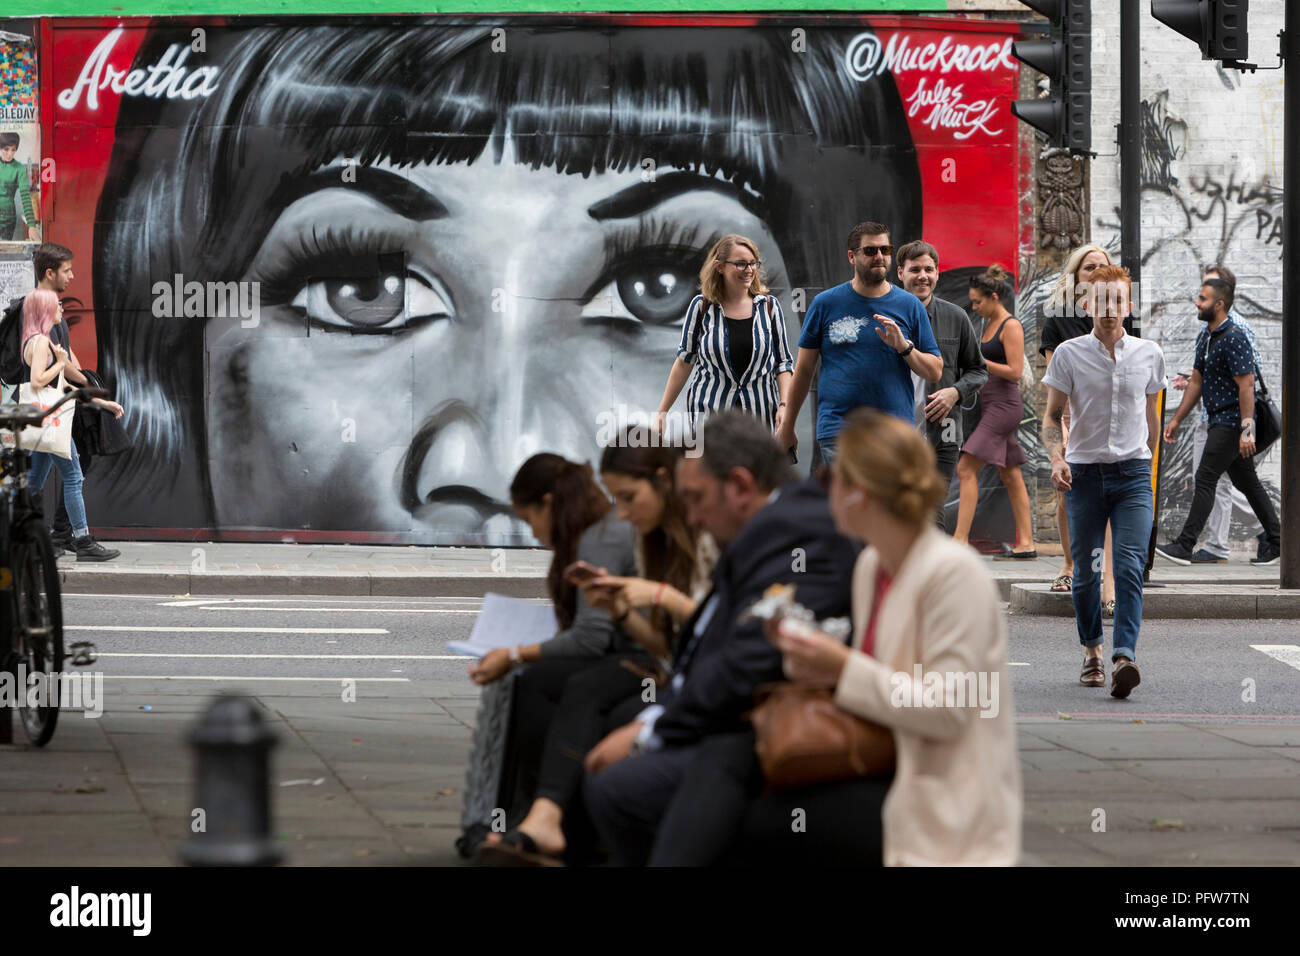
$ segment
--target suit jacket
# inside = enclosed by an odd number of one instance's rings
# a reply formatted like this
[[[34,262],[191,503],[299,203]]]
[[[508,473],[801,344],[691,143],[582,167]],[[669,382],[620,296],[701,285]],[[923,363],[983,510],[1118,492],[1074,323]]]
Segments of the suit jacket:
[[[764,589],[775,583],[795,585],[795,598],[822,618],[848,615],[850,604],[850,580],[858,546],[835,531],[826,496],[816,480],[806,479],[783,486],[776,500],[756,513],[722,553],[713,574],[713,588],[683,628],[674,653],[674,673],[654,731],[667,746],[690,745],[704,735],[744,728],[743,715],[752,708],[755,688],[761,683],[784,680],[781,655],[765,636],[760,620],[737,624],[737,618],[762,596]]]
[[[885,595],[876,623],[874,654],[853,653],[836,687],[836,702],[846,710],[893,729],[897,755],[895,775],[882,809],[885,865],[1015,865],[1021,846],[1022,796],[1011,685],[1007,675],[1007,632],[994,583],[977,554],[969,546],[956,543],[931,526],[926,526]],[[859,557],[852,584],[855,645],[859,649],[874,601],[879,552],[869,547]],[[982,674],[989,706],[981,707],[979,688],[958,684],[954,675],[973,675],[977,686]],[[950,701],[942,690],[929,698],[925,689],[935,675],[953,686]]]

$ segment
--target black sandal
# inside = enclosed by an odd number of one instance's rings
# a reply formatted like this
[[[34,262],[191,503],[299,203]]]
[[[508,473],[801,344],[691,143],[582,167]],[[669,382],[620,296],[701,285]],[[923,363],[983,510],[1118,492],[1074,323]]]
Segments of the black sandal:
[[[479,861],[489,865],[524,867],[534,866],[541,867],[560,867],[564,865],[561,858],[543,853],[532,838],[525,833],[516,829],[512,829],[503,834],[500,842],[486,842],[479,845],[477,855]]]

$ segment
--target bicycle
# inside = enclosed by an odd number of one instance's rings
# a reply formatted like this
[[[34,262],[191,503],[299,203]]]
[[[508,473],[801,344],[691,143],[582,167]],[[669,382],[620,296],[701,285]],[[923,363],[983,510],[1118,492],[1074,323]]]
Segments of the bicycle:
[[[60,586],[51,540],[41,512],[35,506],[26,481],[31,465],[31,453],[15,440],[24,427],[43,425],[45,418],[68,402],[108,397],[104,389],[85,388],[70,390],[59,402],[45,411],[34,405],[0,404],[0,429],[10,432],[0,449],[0,648],[0,674],[45,674],[45,700],[29,707],[27,681],[15,681],[21,723],[32,745],[45,746],[54,734],[59,711],[57,688],[64,661],[63,630]]]

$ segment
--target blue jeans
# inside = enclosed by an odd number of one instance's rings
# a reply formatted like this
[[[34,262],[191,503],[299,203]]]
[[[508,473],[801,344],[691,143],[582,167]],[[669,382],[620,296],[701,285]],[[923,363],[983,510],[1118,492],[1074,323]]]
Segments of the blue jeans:
[[[89,535],[82,493],[83,478],[75,442],[71,442],[71,459],[66,459],[49,453],[36,451],[32,453],[32,466],[28,478],[29,487],[34,495],[42,490],[52,465],[57,468],[62,478],[64,502],[72,528],[73,539]]]
[[[817,442],[823,465],[828,467],[834,464],[836,453],[837,436],[826,439],[818,439]]]
[[[1070,464],[1072,487],[1065,495],[1074,570],[1072,594],[1079,640],[1087,648],[1104,644],[1100,598],[1100,586],[1106,524],[1109,520],[1112,530],[1115,600],[1112,661],[1123,655],[1136,663],[1135,649],[1142,619],[1143,577],[1153,520],[1153,502],[1149,459],[1133,459],[1110,464]]]

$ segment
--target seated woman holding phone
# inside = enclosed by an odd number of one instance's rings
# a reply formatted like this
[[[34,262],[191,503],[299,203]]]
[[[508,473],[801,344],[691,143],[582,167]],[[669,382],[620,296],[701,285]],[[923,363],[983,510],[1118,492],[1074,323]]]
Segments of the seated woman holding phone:
[[[606,657],[645,656],[604,609],[593,607],[563,571],[578,561],[624,573],[635,572],[635,528],[612,514],[609,500],[595,479],[590,465],[573,462],[551,453],[533,455],[519,469],[509,488],[514,511],[527,522],[538,541],[553,552],[545,584],[555,610],[558,632],[547,641],[491,651],[467,669],[472,680],[486,689],[481,697],[467,773],[465,811],[462,822],[465,833],[456,845],[467,856],[490,830],[494,807],[526,807],[533,794],[538,761],[550,714],[543,705],[549,698],[558,696],[567,677]],[[528,665],[517,682],[501,680],[524,663]]]
[[[618,517],[630,523],[638,533],[634,576],[581,558],[566,569],[565,578],[579,587],[587,606],[604,610],[640,647],[640,653],[613,653],[559,678],[533,681],[530,668],[519,677],[518,718],[548,717],[535,796],[525,818],[506,834],[489,834],[478,855],[487,862],[546,865],[559,861],[568,847],[563,827],[565,812],[580,791],[583,757],[609,730],[610,715],[622,705],[644,707],[647,688],[663,679],[679,627],[694,613],[696,598],[707,589],[717,550],[710,537],[687,526],[684,504],[675,492],[675,466],[683,450],[671,447],[641,448],[621,439],[603,451],[600,477],[616,503]],[[519,655],[527,659],[530,649],[522,648]]]

